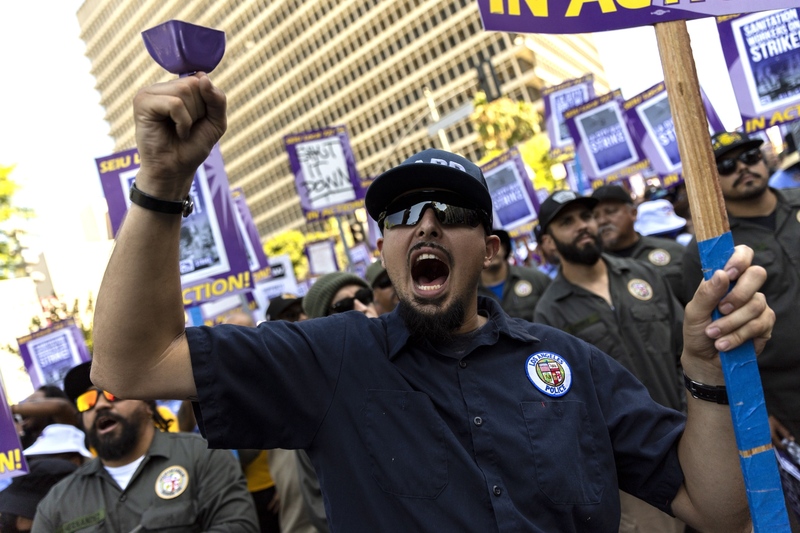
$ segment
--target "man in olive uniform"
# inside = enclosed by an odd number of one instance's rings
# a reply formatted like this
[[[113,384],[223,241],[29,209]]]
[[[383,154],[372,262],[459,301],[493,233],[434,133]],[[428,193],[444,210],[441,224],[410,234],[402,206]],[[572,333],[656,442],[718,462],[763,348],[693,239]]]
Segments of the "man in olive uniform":
[[[539,300],[535,315],[535,322],[551,325],[578,337],[606,352],[629,370],[645,385],[653,399],[666,406],[680,411],[684,406],[683,386],[679,371],[679,362],[682,349],[682,332],[683,310],[666,281],[653,267],[639,261],[602,254],[602,245],[593,211],[599,201],[595,198],[583,197],[571,191],[558,191],[545,200],[540,211],[542,238],[553,240],[561,258],[561,271]],[[678,533],[683,531],[683,524],[657,509],[621,491],[621,516],[620,531],[647,531],[655,533]]]
[[[595,190],[591,196],[599,201],[593,212],[605,252],[616,257],[626,257],[647,262],[656,267],[669,283],[675,296],[680,300],[683,296],[682,281],[682,261],[685,250],[684,246],[674,240],[658,237],[641,235],[634,227],[637,217],[637,210],[630,195],[623,187],[616,185],[604,185]]]
[[[258,532],[254,505],[240,468],[232,453],[226,450],[209,450],[201,436],[187,433],[170,433],[159,431],[154,422],[164,425],[164,420],[157,415],[154,402],[121,399],[94,387],[89,377],[91,361],[74,367],[65,377],[64,388],[68,397],[76,404],[90,444],[97,452],[98,457],[86,463],[52,489],[38,507],[32,532],[75,531],[89,528],[123,532],[170,529],[170,531],[229,531]]]
[[[500,238],[500,250],[493,258],[488,268],[482,271],[478,291],[479,295],[489,297],[499,302],[503,310],[511,316],[532,321],[535,308],[540,297],[550,283],[550,278],[539,270],[511,265],[508,260],[512,250],[510,236],[505,230],[495,229],[492,233]]]

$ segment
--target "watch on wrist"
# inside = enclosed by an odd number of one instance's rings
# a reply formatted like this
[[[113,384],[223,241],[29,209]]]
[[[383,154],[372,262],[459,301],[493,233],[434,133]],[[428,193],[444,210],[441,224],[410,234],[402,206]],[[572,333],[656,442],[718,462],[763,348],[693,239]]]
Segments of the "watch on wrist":
[[[177,201],[160,199],[145,193],[138,189],[134,181],[131,187],[129,197],[130,201],[135,204],[146,209],[167,214],[182,214],[183,217],[188,217],[193,211],[194,207],[194,203],[189,194],[182,200]]]
[[[691,380],[684,372],[683,376],[686,389],[688,390],[692,397],[702,400],[724,405],[728,405],[729,401],[727,395],[727,390],[725,386],[712,386]]]

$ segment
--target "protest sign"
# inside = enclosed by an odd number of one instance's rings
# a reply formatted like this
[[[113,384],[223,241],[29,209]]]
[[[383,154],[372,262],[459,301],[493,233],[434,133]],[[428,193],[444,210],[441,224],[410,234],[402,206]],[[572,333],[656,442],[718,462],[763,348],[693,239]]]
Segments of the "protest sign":
[[[550,152],[551,157],[556,158],[563,156],[571,156],[574,151],[574,143],[563,116],[564,111],[577,106],[595,98],[595,93],[593,83],[594,79],[593,74],[588,74],[583,77],[571,80],[555,86],[542,88],[541,94],[544,101],[544,117],[549,140],[551,145]]]
[[[195,174],[190,193],[194,203],[194,211],[187,217],[182,219],[180,243],[180,266],[183,300],[184,306],[194,306],[223,297],[252,289],[253,283],[243,239],[236,222],[237,211],[230,196],[228,181],[218,144]],[[139,167],[138,153],[133,149],[96,160],[112,223],[112,230],[116,234],[130,206],[128,193]]]
[[[336,256],[335,243],[333,239],[320,240],[322,241],[310,242],[306,244],[306,253],[309,264],[309,273],[313,276],[319,276],[340,270]]]
[[[345,126],[336,126],[320,130],[287,135],[284,139],[302,210],[309,221],[352,212],[363,205],[365,191],[362,187]]]
[[[530,223],[538,219],[539,202],[533,190],[532,184],[521,156],[517,148],[513,148],[481,166],[492,198],[494,227],[507,230]]]
[[[269,263],[263,248],[258,231],[249,208],[246,202],[244,191],[240,188],[233,188],[231,191],[231,197],[237,209],[236,216],[236,222],[243,239],[248,260],[248,264],[253,277],[251,281],[255,284],[270,278],[270,272]]]
[[[800,119],[800,8],[787,9],[722,17],[717,19],[721,44],[746,133],[750,133],[779,125],[784,125]]]
[[[648,25],[678,20],[687,20],[713,16],[745,13],[754,9],[763,10],[796,7],[798,0],[686,0],[478,0],[480,14],[485,30],[528,33],[565,34],[597,32]]]
[[[565,111],[564,115],[567,125],[575,143],[575,151],[583,172],[594,189],[608,181],[616,181],[647,169],[649,164],[634,141],[623,113],[621,92],[617,90]]]
[[[254,319],[258,320],[257,315],[258,306],[256,300],[252,291],[250,292],[233,295],[217,299],[200,305],[200,316],[203,323],[191,325],[203,325],[210,326],[225,323],[228,318],[234,314],[240,312],[249,312]]]
[[[270,278],[257,284],[253,292],[253,295],[256,301],[261,314],[261,318],[263,318],[271,299],[286,294],[294,296],[302,296],[305,292],[302,287],[298,285],[291,260],[289,254],[283,254],[269,258],[270,270]]]
[[[63,386],[63,378],[71,368],[83,362],[90,360],[90,355],[81,330],[72,319],[67,319],[17,339],[21,356],[31,380],[34,389],[47,385]]]
[[[15,427],[13,414],[7,401],[4,385],[2,379],[0,379],[0,400],[2,400],[2,406],[0,406],[0,480],[3,480],[26,474],[28,471],[28,466],[24,456],[17,428]]]

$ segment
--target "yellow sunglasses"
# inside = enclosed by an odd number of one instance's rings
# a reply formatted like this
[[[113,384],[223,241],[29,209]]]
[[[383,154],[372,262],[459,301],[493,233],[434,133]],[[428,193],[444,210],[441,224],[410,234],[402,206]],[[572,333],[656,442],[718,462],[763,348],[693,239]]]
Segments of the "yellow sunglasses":
[[[101,392],[107,401],[112,402],[120,401],[121,399],[109,392],[96,389],[90,389],[76,398],[76,406],[79,412],[85,412],[93,408],[96,404]]]

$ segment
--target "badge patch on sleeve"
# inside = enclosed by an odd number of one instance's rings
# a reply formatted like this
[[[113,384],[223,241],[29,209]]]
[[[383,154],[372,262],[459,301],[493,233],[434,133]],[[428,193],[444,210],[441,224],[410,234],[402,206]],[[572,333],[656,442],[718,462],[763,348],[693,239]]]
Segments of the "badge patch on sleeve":
[[[565,395],[570,389],[572,382],[572,374],[571,369],[568,364],[562,357],[557,354],[549,352],[541,352],[530,355],[527,360],[526,365],[526,372],[529,379],[535,387],[545,394],[552,397],[559,397]]]
[[[167,468],[158,475],[155,486],[155,491],[158,496],[163,499],[172,499],[177,497],[185,491],[188,485],[189,479],[188,473],[183,467],[175,465]]]
[[[532,291],[532,287],[531,283],[525,280],[521,280],[516,283],[514,287],[514,291],[516,295],[520,297],[524,297],[530,295]]]
[[[671,259],[671,255],[667,250],[661,249],[653,249],[648,255],[648,260],[653,264],[657,266],[664,266],[670,263]]]
[[[646,301],[651,299],[653,295],[653,290],[651,286],[647,281],[640,279],[633,279],[628,282],[627,286],[630,294],[640,300]]]

